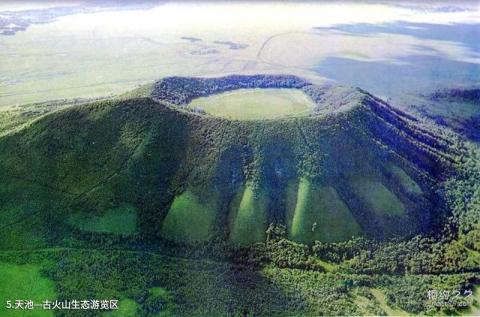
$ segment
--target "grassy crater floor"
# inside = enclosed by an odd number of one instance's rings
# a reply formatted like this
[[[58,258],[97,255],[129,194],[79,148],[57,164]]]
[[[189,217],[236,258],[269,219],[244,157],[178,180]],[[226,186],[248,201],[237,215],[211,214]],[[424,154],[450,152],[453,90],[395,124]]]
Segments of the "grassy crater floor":
[[[188,109],[199,109],[204,111],[209,114],[234,120],[278,119],[279,118],[304,116],[310,114],[315,104],[305,93],[297,89],[279,89],[273,88],[271,89],[240,89],[204,97],[197,98],[191,101],[188,105]]]

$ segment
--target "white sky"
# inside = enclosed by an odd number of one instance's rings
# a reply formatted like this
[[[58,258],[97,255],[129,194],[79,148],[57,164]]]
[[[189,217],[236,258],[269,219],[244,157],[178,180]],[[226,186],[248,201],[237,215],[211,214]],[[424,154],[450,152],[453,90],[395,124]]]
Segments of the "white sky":
[[[75,6],[81,4],[81,1],[54,1],[56,0],[50,1],[25,1],[19,0],[15,1],[7,0],[2,0],[0,3],[0,11],[19,11],[26,10],[41,9],[45,9],[55,7]]]
[[[194,28],[205,29],[217,27],[240,28],[276,28],[280,27],[290,29],[294,27],[330,26],[336,24],[365,23],[382,23],[398,21],[436,23],[440,24],[463,23],[480,23],[480,2],[469,11],[451,12],[436,12],[423,9],[418,10],[390,5],[353,3],[293,3],[271,2],[256,3],[248,2],[232,2],[228,3],[218,2],[202,2],[168,3],[151,10],[105,12],[100,15],[79,17],[76,21],[70,21],[70,23],[76,23],[76,27],[86,27],[91,23],[98,23],[102,21],[111,26],[126,24],[141,29],[148,29],[152,27],[165,28]]]

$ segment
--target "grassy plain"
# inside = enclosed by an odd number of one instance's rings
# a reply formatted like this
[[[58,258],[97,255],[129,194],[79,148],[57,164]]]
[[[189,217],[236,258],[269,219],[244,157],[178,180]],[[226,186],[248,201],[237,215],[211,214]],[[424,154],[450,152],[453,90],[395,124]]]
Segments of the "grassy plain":
[[[44,310],[37,308],[31,311],[6,309],[6,305],[7,301],[12,301],[12,304],[15,305],[15,300],[32,300],[34,304],[41,304],[45,300],[56,300],[55,286],[54,282],[40,275],[40,266],[30,264],[26,265],[18,265],[0,262],[0,316],[28,316],[41,317],[54,316],[53,311]]]

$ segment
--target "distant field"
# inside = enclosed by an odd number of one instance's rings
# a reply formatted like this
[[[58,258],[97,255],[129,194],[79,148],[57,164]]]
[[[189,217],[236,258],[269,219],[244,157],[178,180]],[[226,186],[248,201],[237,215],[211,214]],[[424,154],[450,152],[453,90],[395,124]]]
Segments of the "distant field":
[[[314,102],[302,91],[295,89],[241,89],[210,96],[194,99],[188,106],[189,109],[199,108],[210,114],[231,119],[244,120],[267,119],[273,119],[292,116],[303,116],[308,115],[314,106]]]

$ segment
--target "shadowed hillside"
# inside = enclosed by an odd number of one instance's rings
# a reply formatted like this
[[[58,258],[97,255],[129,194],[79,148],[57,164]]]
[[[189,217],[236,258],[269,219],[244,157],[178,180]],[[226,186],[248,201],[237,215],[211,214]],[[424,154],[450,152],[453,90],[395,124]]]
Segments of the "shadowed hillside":
[[[476,87],[470,87],[468,88],[456,88],[439,90],[426,96],[424,102],[427,106],[418,107],[420,112],[436,121],[438,124],[449,127],[463,136],[472,141],[476,142],[480,141],[480,88]]]

